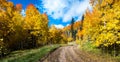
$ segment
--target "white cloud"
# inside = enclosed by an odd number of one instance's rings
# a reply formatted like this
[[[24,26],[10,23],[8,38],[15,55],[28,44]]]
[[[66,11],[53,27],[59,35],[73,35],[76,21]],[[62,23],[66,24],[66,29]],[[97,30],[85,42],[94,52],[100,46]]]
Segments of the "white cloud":
[[[64,0],[43,0],[43,7],[45,8],[45,12],[46,12],[50,15],[55,19],[57,19],[63,16],[63,14],[64,14],[62,10],[66,7],[66,2],[65,4]]]
[[[71,20],[73,16],[74,17],[78,17],[78,20],[80,20],[82,15],[85,11],[86,9],[90,7],[89,0],[42,0],[43,8],[45,9],[44,12],[48,12],[46,13],[55,19],[59,19],[62,18],[63,22],[67,22]]]
[[[65,25],[67,26],[71,25],[69,24]]]
[[[65,27],[61,24],[57,24],[59,25],[54,25],[57,29],[61,29]]]
[[[26,12],[25,14],[25,10],[22,9],[21,13],[23,17],[24,15],[25,17]]]

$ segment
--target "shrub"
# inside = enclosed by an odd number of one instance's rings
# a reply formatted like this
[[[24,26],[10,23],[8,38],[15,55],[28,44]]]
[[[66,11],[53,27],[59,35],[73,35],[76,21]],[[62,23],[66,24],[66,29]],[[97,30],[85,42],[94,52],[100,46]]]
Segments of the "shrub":
[[[9,51],[6,47],[2,40],[0,40],[0,56],[2,57],[8,54],[9,52]]]

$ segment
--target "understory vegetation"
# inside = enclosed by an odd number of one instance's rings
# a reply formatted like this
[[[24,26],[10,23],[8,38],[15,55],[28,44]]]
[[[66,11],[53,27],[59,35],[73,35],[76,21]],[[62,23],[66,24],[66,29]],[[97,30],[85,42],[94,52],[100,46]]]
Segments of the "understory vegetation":
[[[31,49],[25,50],[20,50],[12,52],[7,56],[1,59],[0,62],[37,62],[37,61],[45,56],[56,49],[57,48],[61,46],[59,45],[47,45],[49,46],[45,46],[40,48]]]
[[[91,42],[86,42],[85,44],[80,47],[80,51],[81,50],[88,53],[89,54],[93,56],[95,57],[93,58],[102,59],[105,61],[112,62],[120,62],[120,55],[116,56],[115,57],[113,52],[111,56],[111,54],[106,51],[108,50],[102,50],[98,48],[95,46],[93,46]]]

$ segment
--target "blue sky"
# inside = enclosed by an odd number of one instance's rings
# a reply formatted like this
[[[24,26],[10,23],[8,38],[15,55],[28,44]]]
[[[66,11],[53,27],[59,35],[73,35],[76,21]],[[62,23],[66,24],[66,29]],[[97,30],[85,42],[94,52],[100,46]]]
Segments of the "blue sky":
[[[25,12],[27,5],[32,4],[33,4],[38,8],[41,13],[42,13],[46,12],[48,16],[49,20],[49,25],[53,25],[53,24],[58,28],[63,28],[65,26],[69,25],[72,18],[75,18],[76,22],[77,21],[81,20],[81,18],[87,8],[89,8],[87,9],[91,8],[90,3],[89,5],[89,0],[9,0],[12,1],[15,5],[18,4],[22,4],[23,7],[22,14],[25,14]]]

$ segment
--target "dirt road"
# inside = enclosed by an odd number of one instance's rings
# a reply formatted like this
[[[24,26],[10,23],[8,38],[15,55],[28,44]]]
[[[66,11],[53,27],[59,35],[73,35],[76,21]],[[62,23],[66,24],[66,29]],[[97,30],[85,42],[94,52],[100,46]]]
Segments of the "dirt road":
[[[112,62],[110,61],[100,60],[100,59],[90,55],[84,52],[80,51],[77,47],[78,46],[68,46],[64,47],[61,47],[56,50],[49,55],[45,58],[39,61],[40,62]]]

